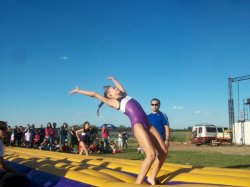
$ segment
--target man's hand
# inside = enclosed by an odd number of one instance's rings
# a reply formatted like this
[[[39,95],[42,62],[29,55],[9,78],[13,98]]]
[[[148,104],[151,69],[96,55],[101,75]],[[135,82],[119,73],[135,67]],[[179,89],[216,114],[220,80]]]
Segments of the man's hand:
[[[167,138],[164,142],[167,148],[169,147],[169,140]]]

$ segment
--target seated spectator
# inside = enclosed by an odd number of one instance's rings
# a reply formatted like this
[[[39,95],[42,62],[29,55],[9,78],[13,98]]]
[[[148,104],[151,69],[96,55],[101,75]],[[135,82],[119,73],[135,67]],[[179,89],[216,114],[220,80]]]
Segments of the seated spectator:
[[[95,145],[96,149],[96,153],[101,153],[101,145],[100,144],[98,135],[95,135],[95,137],[93,143]]]
[[[144,151],[142,147],[138,144],[137,151],[137,153],[143,154],[144,156]]]
[[[121,153],[123,151],[121,147],[120,149],[115,142],[112,142],[110,145],[110,146],[112,153],[112,154]]]
[[[117,148],[118,148],[115,142],[111,142],[110,145],[111,151],[112,149],[112,154],[118,153],[117,152]]]
[[[95,144],[93,143],[94,144],[90,144],[89,147],[89,152],[90,154],[95,153],[97,152],[97,148]]]

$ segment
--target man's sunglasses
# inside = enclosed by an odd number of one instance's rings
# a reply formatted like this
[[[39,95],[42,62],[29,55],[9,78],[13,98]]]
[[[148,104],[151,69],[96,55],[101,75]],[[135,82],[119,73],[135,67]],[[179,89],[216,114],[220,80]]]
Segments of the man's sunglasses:
[[[151,104],[151,106],[159,106],[159,104]]]

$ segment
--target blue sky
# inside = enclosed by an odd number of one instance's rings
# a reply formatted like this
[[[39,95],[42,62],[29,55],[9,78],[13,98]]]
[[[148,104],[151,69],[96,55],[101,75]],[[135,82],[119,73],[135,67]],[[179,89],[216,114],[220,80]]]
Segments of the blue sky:
[[[98,101],[90,98],[79,95],[71,96],[67,93],[77,85],[83,89],[103,92],[102,86],[111,84],[106,78],[110,75],[115,76],[125,87],[129,95],[137,99],[148,114],[150,112],[149,99],[156,97],[162,101],[161,110],[167,114],[172,128],[185,128],[197,123],[211,123],[228,126],[228,110],[227,106],[228,92],[228,78],[249,75],[250,63],[250,0],[202,0],[175,0],[133,0],[119,1],[113,0],[101,1],[93,0],[89,1],[83,0],[45,0],[41,1],[23,0],[0,0],[0,6],[0,86],[0,120],[6,120],[11,125],[25,125],[31,122],[37,126],[51,122],[77,124],[87,121],[98,126],[103,123],[110,123],[129,126],[130,122],[126,116],[119,112],[105,106],[101,110],[101,118],[96,117]],[[250,80],[240,82],[240,95],[236,94],[238,87],[234,84],[234,98],[241,101],[250,97]]]

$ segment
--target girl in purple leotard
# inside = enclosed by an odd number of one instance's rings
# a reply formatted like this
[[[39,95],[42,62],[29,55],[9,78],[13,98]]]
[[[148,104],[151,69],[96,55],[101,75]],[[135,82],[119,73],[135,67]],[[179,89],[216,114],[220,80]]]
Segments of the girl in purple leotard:
[[[121,111],[127,115],[130,119],[132,128],[134,135],[137,140],[139,144],[143,149],[145,153],[146,157],[142,164],[141,168],[135,183],[138,184],[142,184],[144,178],[154,162],[154,166],[152,170],[151,174],[148,178],[148,182],[153,185],[157,183],[156,181],[156,177],[167,156],[167,149],[162,139],[157,131],[154,127],[150,125],[146,114],[139,103],[134,99],[128,96],[127,95],[125,90],[119,82],[113,77],[108,77],[108,79],[113,81],[115,87],[108,86],[104,87],[105,91],[104,96],[92,91],[81,90],[77,87],[70,92],[71,95],[77,93],[92,97],[99,99],[102,103],[99,105],[98,112],[99,115],[99,110],[103,103],[113,108]]]

